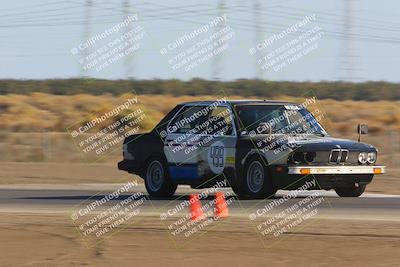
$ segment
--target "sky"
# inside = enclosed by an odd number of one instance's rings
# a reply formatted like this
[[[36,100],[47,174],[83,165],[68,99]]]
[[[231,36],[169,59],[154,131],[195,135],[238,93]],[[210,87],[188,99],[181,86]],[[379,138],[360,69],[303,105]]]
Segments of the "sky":
[[[398,66],[400,62],[400,2],[395,0],[340,0],[336,1],[320,0],[256,0],[252,1],[232,0],[185,1],[169,0],[130,1],[129,6],[123,5],[123,1],[95,0],[89,9],[83,0],[60,1],[39,0],[3,1],[0,11],[0,78],[26,79],[69,78],[84,76],[108,79],[134,78],[139,79],[175,79],[188,80],[194,78],[230,80],[256,78],[277,81],[323,81],[346,80],[357,82],[370,81],[400,82]],[[135,28],[135,34],[130,36],[132,51],[120,59],[114,55],[107,65],[99,68],[100,62],[106,57],[97,50],[105,46],[111,51],[110,45],[116,40],[123,43],[121,36]],[[286,32],[308,18],[308,23],[261,49],[257,49],[270,38]],[[113,32],[86,49],[80,49],[88,40],[103,33]],[[128,16],[134,20],[128,26],[120,27],[117,33],[111,31],[126,20]],[[97,65],[85,72],[82,67],[95,60]],[[250,52],[252,48],[257,48],[256,55]],[[89,60],[84,58],[89,55],[93,56]],[[206,32],[203,25],[208,25]],[[217,46],[214,41],[220,41]]]

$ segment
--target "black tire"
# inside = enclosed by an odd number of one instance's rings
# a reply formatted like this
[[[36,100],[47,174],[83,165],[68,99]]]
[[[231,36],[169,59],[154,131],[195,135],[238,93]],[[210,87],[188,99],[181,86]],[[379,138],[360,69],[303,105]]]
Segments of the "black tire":
[[[235,194],[237,195],[238,199],[244,200],[246,199],[250,199],[250,198],[246,193],[241,187],[240,185],[231,184],[231,187]]]
[[[271,173],[268,167],[263,159],[259,156],[253,156],[247,160],[245,166],[244,171],[239,183],[232,188],[239,198],[246,199],[264,199],[269,197],[273,197],[277,190],[273,185]]]
[[[352,186],[346,187],[335,188],[336,193],[341,197],[357,197],[361,196],[364,192],[366,188],[366,185],[359,185],[359,187]]]
[[[146,189],[150,196],[159,198],[160,197],[171,197],[175,192],[177,188],[177,184],[175,184],[171,181],[169,173],[167,166],[166,161],[160,157],[153,157],[147,161],[146,169],[144,173],[144,178]]]

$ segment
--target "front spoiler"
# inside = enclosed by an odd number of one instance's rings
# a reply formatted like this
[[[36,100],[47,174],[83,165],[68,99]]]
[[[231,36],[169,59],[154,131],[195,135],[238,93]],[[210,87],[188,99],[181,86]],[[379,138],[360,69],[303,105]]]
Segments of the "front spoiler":
[[[303,175],[314,174],[325,174],[329,175],[336,174],[350,174],[348,175],[357,174],[381,174],[385,173],[385,166],[376,166],[370,165],[372,166],[298,166],[288,167],[288,174],[299,174]]]

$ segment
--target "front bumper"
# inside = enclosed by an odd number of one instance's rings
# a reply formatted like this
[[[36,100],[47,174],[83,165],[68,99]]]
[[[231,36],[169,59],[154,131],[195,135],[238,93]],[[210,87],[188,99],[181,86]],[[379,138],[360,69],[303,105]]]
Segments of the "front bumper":
[[[370,165],[372,166],[296,166],[288,167],[288,174],[296,175],[321,174],[325,174],[329,175],[336,174],[346,174],[350,175],[357,174],[381,174],[385,173],[385,166],[376,166]]]
[[[119,162],[118,163],[118,169],[121,170],[127,171],[131,173],[135,173],[139,171],[140,171],[140,167],[139,163],[133,160],[125,160],[125,159]]]

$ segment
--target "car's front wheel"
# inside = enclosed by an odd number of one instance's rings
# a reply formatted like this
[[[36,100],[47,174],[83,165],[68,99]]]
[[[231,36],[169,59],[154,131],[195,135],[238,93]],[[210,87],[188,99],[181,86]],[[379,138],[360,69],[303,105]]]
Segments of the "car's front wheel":
[[[144,180],[147,191],[151,196],[156,197],[169,197],[173,195],[176,191],[177,185],[172,182],[169,176],[169,173],[165,161],[160,158],[151,158],[148,162],[146,169]]]
[[[233,189],[239,197],[243,198],[262,199],[272,197],[277,191],[273,185],[271,175],[269,170],[265,163],[260,156],[254,156],[247,161],[243,175],[241,181],[240,188],[237,187]]]
[[[360,185],[357,187],[353,185],[351,186],[345,187],[335,188],[336,193],[341,197],[357,197],[361,196],[364,192],[366,188],[366,185]]]

